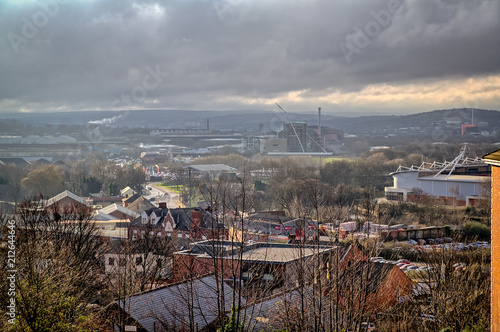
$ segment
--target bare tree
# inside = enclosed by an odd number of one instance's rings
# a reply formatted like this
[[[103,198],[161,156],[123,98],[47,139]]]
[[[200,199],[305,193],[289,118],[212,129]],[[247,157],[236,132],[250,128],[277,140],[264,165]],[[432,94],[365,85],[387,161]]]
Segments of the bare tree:
[[[84,323],[80,317],[87,317],[92,314],[87,305],[101,301],[97,294],[104,287],[100,266],[102,255],[101,246],[96,228],[91,221],[90,211],[82,207],[72,206],[46,207],[42,198],[21,202],[15,215],[16,225],[16,283],[17,323],[13,326],[14,330],[75,330]],[[7,267],[2,270],[2,280],[6,280]],[[1,293],[4,298],[8,293]]]

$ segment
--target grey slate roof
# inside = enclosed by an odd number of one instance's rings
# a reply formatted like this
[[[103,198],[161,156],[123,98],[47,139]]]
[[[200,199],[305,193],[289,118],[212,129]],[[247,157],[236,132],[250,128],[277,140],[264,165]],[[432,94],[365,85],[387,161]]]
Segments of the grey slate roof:
[[[122,201],[125,203],[132,203],[134,202],[142,196],[138,194],[135,194],[131,196],[124,200]]]
[[[217,318],[217,306],[216,281],[214,276],[208,276],[203,278],[178,284],[163,287],[129,297],[125,302],[117,301],[116,303],[123,309],[148,331],[177,328],[178,329],[183,326],[189,328],[189,315],[188,304],[191,302],[193,306],[193,314],[195,326],[200,330],[205,327]],[[230,310],[232,301],[232,290],[226,283],[224,286],[225,302],[225,311]],[[192,288],[192,292],[188,291]]]
[[[162,227],[165,216],[170,212],[175,224],[174,229],[180,231],[190,231],[192,227],[192,212],[196,208],[177,208],[173,209],[163,208],[156,208],[156,207],[143,211],[149,216],[154,212],[156,216],[161,216],[157,222],[154,226],[158,227]],[[215,229],[219,228],[220,229],[225,228],[221,222],[217,222],[213,216],[209,212],[202,210],[201,213],[201,228],[210,229],[214,228]],[[132,222],[132,226],[143,226],[141,217],[140,216]]]
[[[286,311],[287,307],[300,306],[301,296],[299,289],[295,289],[263,300],[245,307],[244,311],[245,319],[245,331],[253,332],[271,330],[271,326],[268,324],[269,320],[273,320],[277,317],[286,315]],[[310,306],[312,300],[318,301],[318,290],[314,291],[312,286],[308,285],[303,288],[304,299],[307,310],[311,310]],[[321,295],[321,299],[323,303],[323,316],[325,320],[325,324],[328,320],[328,313],[330,309],[334,310],[338,310],[340,317],[344,314],[332,304],[334,303],[328,300],[325,296]],[[304,322],[304,326],[312,326],[313,322],[311,319],[314,315],[306,315],[308,321]]]

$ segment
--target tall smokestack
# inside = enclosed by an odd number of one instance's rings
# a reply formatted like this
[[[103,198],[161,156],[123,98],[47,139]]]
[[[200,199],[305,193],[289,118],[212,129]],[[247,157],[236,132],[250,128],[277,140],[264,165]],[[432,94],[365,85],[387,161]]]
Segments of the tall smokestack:
[[[318,134],[321,140],[321,107],[318,107]]]
[[[209,125],[209,118],[207,118],[206,124],[206,128],[208,132],[210,130]]]

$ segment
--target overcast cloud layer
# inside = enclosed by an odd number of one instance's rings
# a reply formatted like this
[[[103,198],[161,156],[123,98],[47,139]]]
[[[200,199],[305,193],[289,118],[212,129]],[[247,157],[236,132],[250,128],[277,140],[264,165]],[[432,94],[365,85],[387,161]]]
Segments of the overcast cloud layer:
[[[102,0],[69,0],[13,1],[0,0],[0,112],[31,112],[89,110],[153,109],[271,110],[277,102],[289,111],[312,112],[320,105],[325,112],[345,115],[349,112],[401,114],[456,107],[500,109],[500,0],[372,0],[368,1],[338,0],[205,0],[150,1]]]

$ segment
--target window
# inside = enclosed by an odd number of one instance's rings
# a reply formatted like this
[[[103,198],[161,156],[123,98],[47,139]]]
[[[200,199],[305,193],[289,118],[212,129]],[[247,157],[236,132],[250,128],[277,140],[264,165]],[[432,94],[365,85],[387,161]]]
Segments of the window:
[[[124,258],[120,258],[119,261],[119,265],[121,266],[125,266],[126,264],[126,259]]]
[[[184,237],[183,236],[183,234],[182,233],[178,233],[177,237],[178,236],[180,238]]]
[[[138,256],[140,257],[136,257],[136,265],[140,265],[143,261],[143,260],[142,256]]]
[[[275,277],[271,274],[263,274],[263,278],[261,278],[265,281],[272,281],[274,278]]]
[[[169,231],[167,234],[167,237],[171,237],[171,233]]]
[[[402,192],[386,192],[386,194],[385,195],[387,200],[399,201],[403,201],[404,196]]]
[[[162,259],[157,259],[156,264],[158,268],[161,268],[163,263]]]
[[[114,258],[113,257],[109,257],[108,261],[108,265],[114,266]]]

